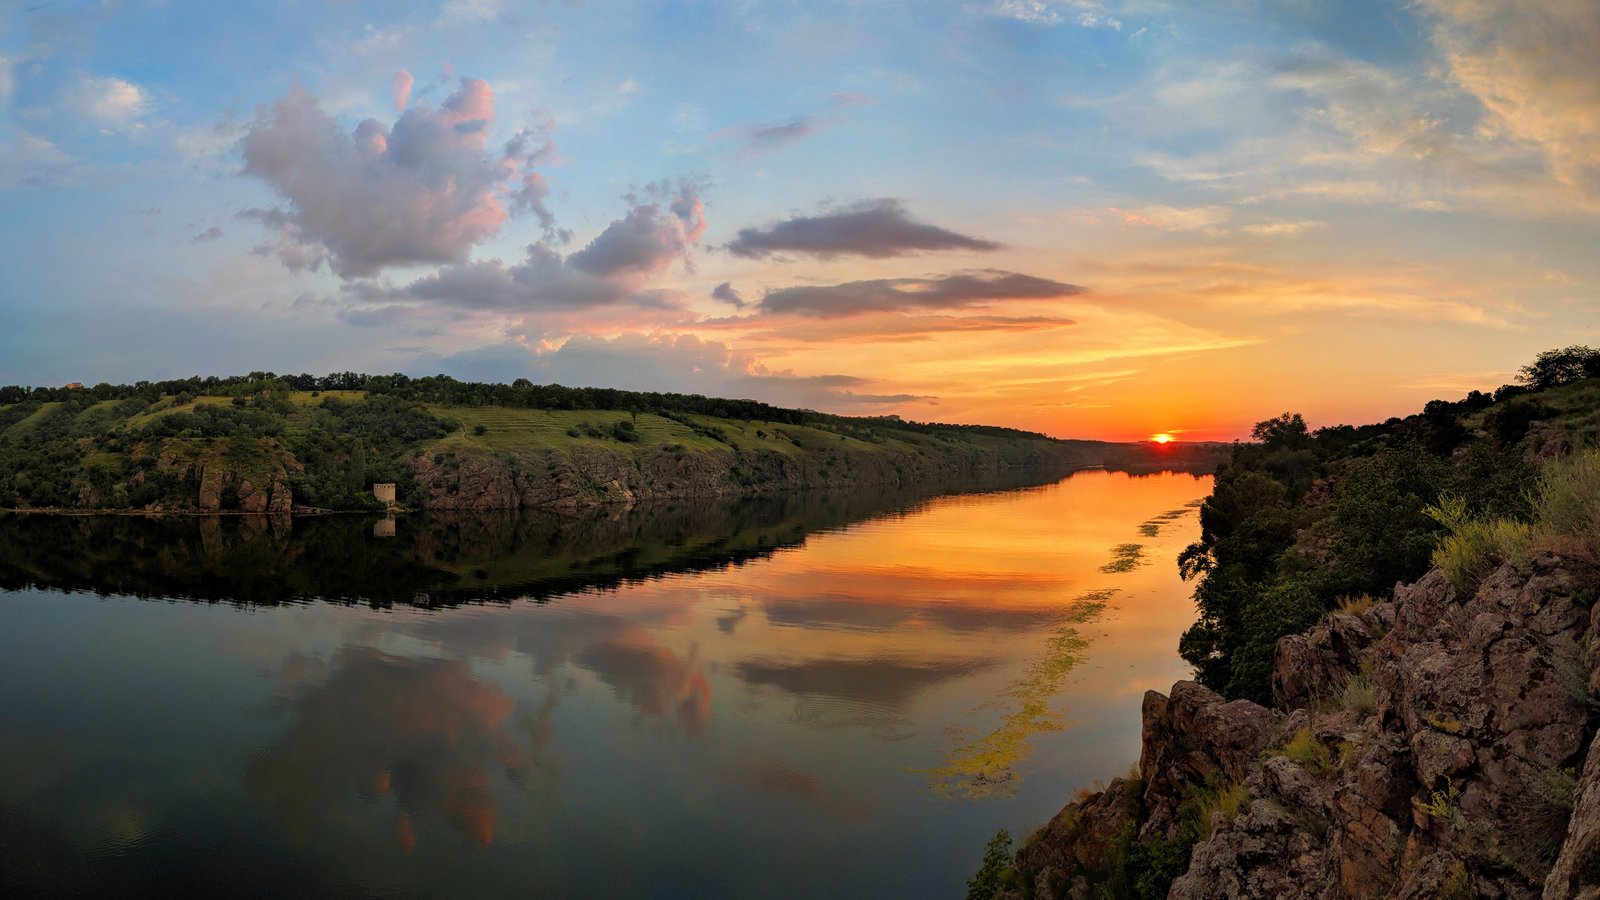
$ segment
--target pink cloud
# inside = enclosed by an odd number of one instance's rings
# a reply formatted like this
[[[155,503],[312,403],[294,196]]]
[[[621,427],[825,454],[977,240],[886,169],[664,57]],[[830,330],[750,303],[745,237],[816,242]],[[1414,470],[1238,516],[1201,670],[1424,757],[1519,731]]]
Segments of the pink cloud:
[[[403,113],[406,109],[414,82],[413,76],[404,68],[396,72],[391,81],[391,89],[395,108],[397,113]]]
[[[374,118],[361,121],[352,133],[345,133],[304,87],[297,86],[254,121],[242,141],[246,173],[266,180],[287,201],[283,209],[251,212],[251,216],[280,224],[280,246],[297,245],[295,252],[279,254],[286,262],[326,259],[333,271],[346,278],[374,275],[385,268],[423,263],[465,263],[473,246],[495,234],[509,216],[503,196],[522,187],[532,158],[518,154],[516,141],[499,154],[486,145],[495,117],[493,90],[483,80],[462,78],[457,89],[437,108],[425,104],[411,105],[390,126]],[[409,96],[410,75],[402,70],[394,81],[396,105],[402,107]]]

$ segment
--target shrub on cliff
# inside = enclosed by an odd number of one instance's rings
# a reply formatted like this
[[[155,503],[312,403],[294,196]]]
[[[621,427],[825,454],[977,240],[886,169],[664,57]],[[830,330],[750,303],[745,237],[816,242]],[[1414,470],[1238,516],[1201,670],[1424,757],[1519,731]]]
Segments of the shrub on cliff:
[[[1001,890],[1012,885],[1015,879],[1015,873],[1011,865],[1011,853],[1012,839],[1008,831],[1001,829],[986,845],[979,871],[967,882],[966,900],[990,900]]]

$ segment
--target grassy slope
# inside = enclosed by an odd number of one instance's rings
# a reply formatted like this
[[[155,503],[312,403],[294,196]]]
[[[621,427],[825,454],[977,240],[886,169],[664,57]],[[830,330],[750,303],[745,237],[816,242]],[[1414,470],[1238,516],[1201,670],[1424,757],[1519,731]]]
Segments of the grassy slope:
[[[932,457],[948,454],[1038,448],[1068,461],[1119,463],[1132,446],[1076,441],[1061,442],[1022,433],[1001,434],[962,429],[921,430],[880,419],[826,420],[800,425],[689,414],[669,416],[620,410],[574,410],[428,405],[427,412],[454,425],[448,434],[406,446],[404,456],[445,451],[462,453],[553,452],[569,455],[582,450],[604,449],[624,453],[672,452],[724,457],[739,451],[758,451],[808,459],[826,469],[837,463],[842,452]],[[329,417],[320,407],[328,398],[354,405],[366,400],[363,391],[291,392],[287,412],[277,412],[283,433],[277,440],[223,436],[207,438],[187,432],[135,443],[133,434],[168,417],[206,407],[226,408],[234,398],[205,395],[180,404],[171,395],[142,407],[138,401],[108,401],[87,406],[63,423],[61,402],[51,402],[28,414],[0,405],[0,446],[29,439],[46,421],[51,435],[64,435],[84,453],[75,475],[46,475],[57,483],[70,476],[75,492],[86,482],[126,486],[133,456],[179,460],[198,465],[213,459],[254,485],[271,483],[272,473],[294,464],[285,451],[309,433],[313,420]],[[613,426],[630,421],[639,440],[624,442],[612,436]]]
[[[566,452],[579,447],[625,447],[616,440],[567,433],[587,423],[607,433],[616,422],[633,419],[641,447],[674,444],[701,450],[730,451],[736,447],[794,453],[816,448],[909,452],[952,444],[952,438],[886,429],[879,433],[881,440],[870,442],[829,428],[728,419],[698,415],[687,417],[700,426],[722,428],[731,443],[723,443],[698,433],[682,422],[652,414],[610,410],[553,410],[429,405],[430,413],[461,423],[461,428],[444,438],[425,445],[420,449],[535,450],[548,448]],[[287,433],[304,432],[312,410],[326,398],[333,397],[345,402],[360,402],[364,394],[352,391],[296,392],[290,398],[297,410],[286,417]],[[174,413],[192,411],[200,405],[227,405],[231,398],[206,396],[178,406],[168,397],[121,421],[132,428],[142,426]],[[16,439],[26,434],[61,403],[46,403],[37,411],[0,432],[0,440]],[[108,401],[88,408],[79,414],[74,425],[103,427],[117,424],[110,414],[117,401]],[[964,433],[953,442],[982,447],[1012,443],[1011,439]],[[483,435],[474,434],[476,425],[485,427]]]

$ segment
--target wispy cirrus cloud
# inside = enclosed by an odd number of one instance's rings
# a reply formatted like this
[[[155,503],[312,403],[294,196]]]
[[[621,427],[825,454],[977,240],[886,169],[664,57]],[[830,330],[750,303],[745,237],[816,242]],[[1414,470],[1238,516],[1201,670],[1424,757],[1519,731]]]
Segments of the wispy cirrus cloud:
[[[1002,247],[998,243],[973,237],[913,219],[899,199],[886,198],[864,201],[813,216],[797,216],[760,228],[744,228],[724,248],[733,255],[748,258],[763,258],[782,253],[797,253],[826,259],[844,256],[858,256],[881,259],[929,251],[992,251]]]
[[[1595,196],[1600,193],[1600,52],[1600,5],[1588,0],[1547,0],[1534,4],[1504,0],[1424,0],[1418,5],[1434,17],[1433,39],[1448,61],[1450,77],[1484,106],[1489,131],[1528,141],[1540,147],[1558,178]]]
[[[958,337],[985,334],[1017,334],[1057,330],[1077,325],[1076,319],[1051,316],[936,315],[901,314],[889,316],[846,317],[821,320],[809,318],[770,324],[764,319],[737,318],[697,323],[696,329],[710,331],[725,329],[742,331],[745,340],[763,342],[820,344],[862,343],[899,343],[932,341],[944,336]],[[752,322],[766,327],[751,332]]]
[[[1119,18],[1107,11],[1103,5],[1095,0],[994,0],[982,9],[990,15],[1035,25],[1047,26],[1068,23],[1087,28],[1104,27],[1120,30],[1123,24]]]
[[[837,92],[829,96],[827,113],[805,114],[783,120],[739,125],[713,132],[709,137],[713,140],[735,141],[738,154],[743,157],[759,156],[800,141],[842,121],[844,109],[871,105],[871,99],[862,94],[851,92]]]

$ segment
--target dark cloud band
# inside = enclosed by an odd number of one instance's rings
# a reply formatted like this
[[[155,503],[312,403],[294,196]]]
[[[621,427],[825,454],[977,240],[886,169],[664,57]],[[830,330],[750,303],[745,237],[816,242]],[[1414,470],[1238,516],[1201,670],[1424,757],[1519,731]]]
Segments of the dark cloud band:
[[[842,210],[815,216],[795,217],[764,228],[744,228],[725,248],[734,255],[749,258],[762,258],[777,253],[799,253],[825,258],[851,255],[873,258],[887,258],[928,251],[991,251],[1000,248],[1000,244],[913,220],[899,200],[888,198],[857,204]]]

